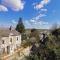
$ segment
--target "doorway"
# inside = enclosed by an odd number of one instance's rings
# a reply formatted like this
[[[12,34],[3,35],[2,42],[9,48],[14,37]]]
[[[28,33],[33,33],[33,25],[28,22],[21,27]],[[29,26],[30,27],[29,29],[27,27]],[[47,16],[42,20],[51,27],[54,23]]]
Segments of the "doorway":
[[[7,46],[7,54],[11,53],[10,52],[10,46]]]

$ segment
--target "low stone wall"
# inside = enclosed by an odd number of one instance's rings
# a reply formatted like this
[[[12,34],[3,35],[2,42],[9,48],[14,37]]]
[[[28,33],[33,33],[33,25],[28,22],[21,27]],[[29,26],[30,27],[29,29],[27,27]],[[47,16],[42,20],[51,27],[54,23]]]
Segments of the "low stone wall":
[[[25,56],[29,56],[30,51],[31,47],[27,46],[28,47],[23,48],[25,47],[22,47],[17,50],[11,55],[7,55],[3,57],[2,56],[2,60],[13,60],[16,56],[17,59],[15,60],[20,60],[24,59]],[[19,52],[19,57],[18,55]]]

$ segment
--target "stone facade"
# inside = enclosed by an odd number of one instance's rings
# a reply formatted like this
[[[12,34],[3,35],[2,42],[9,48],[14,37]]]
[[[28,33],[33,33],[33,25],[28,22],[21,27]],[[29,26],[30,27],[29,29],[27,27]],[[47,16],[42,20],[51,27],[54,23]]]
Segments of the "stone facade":
[[[13,54],[14,53],[15,49],[19,48],[21,44],[21,34],[18,33],[17,31],[14,30],[14,31],[5,30],[5,31],[3,31],[3,34],[2,33],[0,34],[0,54],[8,53],[7,54]],[[4,33],[4,32],[6,32]],[[1,32],[2,32],[2,31]],[[7,33],[8,32],[8,33]]]

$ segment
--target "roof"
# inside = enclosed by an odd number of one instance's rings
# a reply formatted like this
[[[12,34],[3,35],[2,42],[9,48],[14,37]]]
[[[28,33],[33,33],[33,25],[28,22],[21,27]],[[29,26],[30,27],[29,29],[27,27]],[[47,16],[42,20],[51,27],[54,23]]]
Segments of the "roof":
[[[18,36],[20,33],[15,30],[4,29],[0,29],[0,37],[7,37],[11,34],[13,34],[13,36]]]

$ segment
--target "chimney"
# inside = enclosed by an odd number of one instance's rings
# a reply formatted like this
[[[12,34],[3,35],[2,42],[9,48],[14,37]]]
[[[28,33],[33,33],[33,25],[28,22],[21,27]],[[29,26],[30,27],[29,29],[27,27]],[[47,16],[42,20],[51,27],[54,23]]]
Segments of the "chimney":
[[[10,26],[9,30],[12,31],[12,26]]]

